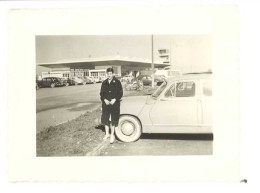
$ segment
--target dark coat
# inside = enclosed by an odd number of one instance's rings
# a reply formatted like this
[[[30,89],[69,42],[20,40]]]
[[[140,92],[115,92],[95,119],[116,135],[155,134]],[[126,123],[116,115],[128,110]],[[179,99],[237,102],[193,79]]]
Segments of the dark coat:
[[[120,99],[121,99],[123,95],[123,91],[122,86],[120,81],[114,77],[113,78],[109,85],[108,79],[102,82],[100,93],[100,97],[102,102],[102,108],[120,108]],[[117,101],[113,104],[115,105],[106,105],[104,101],[104,99],[108,99],[106,100],[111,101],[114,97],[116,100]]]

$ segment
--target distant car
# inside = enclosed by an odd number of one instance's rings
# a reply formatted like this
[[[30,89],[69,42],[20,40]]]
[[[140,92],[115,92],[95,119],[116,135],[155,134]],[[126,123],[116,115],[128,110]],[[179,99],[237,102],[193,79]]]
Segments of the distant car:
[[[79,84],[83,85],[87,83],[82,79],[77,77],[71,77],[73,78],[68,78],[67,83],[68,81],[69,85],[81,85]]]
[[[96,83],[95,79],[93,77],[85,76],[83,80],[86,84],[91,84]]]
[[[102,82],[107,79],[106,78],[105,76],[100,76],[99,78],[100,82]]]
[[[97,76],[90,76],[88,77],[94,80],[94,83],[97,83],[102,82],[102,78]]]
[[[115,78],[116,78],[121,81],[122,78],[120,74],[115,74]]]
[[[152,76],[150,75],[140,75],[136,78],[144,83],[142,84],[146,86],[152,85]],[[154,86],[160,86],[164,79],[163,77],[165,76],[155,76],[154,79]]]
[[[59,78],[55,77],[48,77],[44,78],[42,80],[38,81],[38,85],[40,88],[43,87],[49,87],[53,88],[59,86],[67,86],[68,84],[66,80],[64,79]]]
[[[115,130],[116,135],[121,141],[128,142],[132,142],[138,140],[142,133],[181,133],[212,134],[212,74],[200,73],[202,74],[189,74],[165,80],[152,95],[144,96],[135,96],[122,98],[120,109],[120,117],[118,126]]]
[[[137,79],[132,79],[131,82],[126,83],[125,88],[125,89],[129,91],[130,90],[142,90],[143,89],[143,85],[142,81],[141,81]]]
[[[121,80],[123,82],[131,82],[132,79],[134,79],[134,76],[130,75],[126,75],[122,77]]]

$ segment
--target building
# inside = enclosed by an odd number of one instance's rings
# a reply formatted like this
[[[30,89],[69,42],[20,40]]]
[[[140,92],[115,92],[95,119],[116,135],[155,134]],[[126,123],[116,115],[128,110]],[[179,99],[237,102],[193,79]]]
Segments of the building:
[[[74,59],[68,59],[60,60],[56,62],[48,63],[38,63],[37,65],[45,67],[50,68],[52,72],[55,71],[61,71],[61,69],[65,71],[70,71],[73,77],[74,76],[88,76],[88,71],[94,69],[99,70],[106,69],[109,67],[113,67],[115,74],[121,75],[122,76],[127,74],[131,74],[135,75],[138,72],[145,70],[150,70],[151,68],[151,60],[145,59],[136,58],[132,58],[117,56],[113,56],[115,57],[92,58]],[[163,68],[169,66],[169,64],[166,64],[162,62],[154,62],[155,69],[156,68]]]

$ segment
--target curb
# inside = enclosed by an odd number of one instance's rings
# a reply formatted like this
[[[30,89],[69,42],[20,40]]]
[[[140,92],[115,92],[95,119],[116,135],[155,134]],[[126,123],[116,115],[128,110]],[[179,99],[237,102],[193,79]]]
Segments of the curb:
[[[101,152],[101,150],[102,150],[107,147],[110,143],[109,144],[109,140],[104,140],[106,141],[103,141],[90,152],[87,153],[86,156],[99,156]]]

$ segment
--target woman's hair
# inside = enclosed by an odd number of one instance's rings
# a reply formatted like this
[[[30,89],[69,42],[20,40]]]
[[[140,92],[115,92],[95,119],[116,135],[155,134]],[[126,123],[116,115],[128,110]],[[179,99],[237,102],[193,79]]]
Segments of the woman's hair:
[[[110,72],[114,73],[114,72],[113,68],[107,68],[106,73]]]

